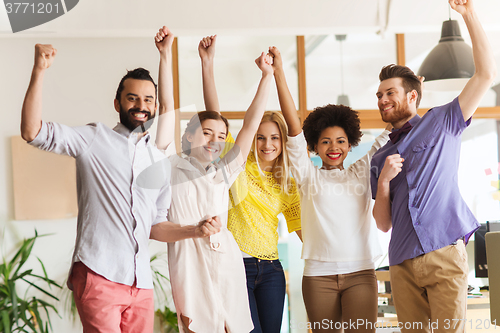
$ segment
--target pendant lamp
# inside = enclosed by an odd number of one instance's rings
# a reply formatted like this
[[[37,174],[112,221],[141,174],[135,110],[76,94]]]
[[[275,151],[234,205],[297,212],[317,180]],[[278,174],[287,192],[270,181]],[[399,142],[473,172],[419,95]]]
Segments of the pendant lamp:
[[[350,104],[349,97],[345,94],[344,93],[344,86],[343,65],[343,57],[342,42],[346,39],[346,35],[342,35],[335,35],[336,40],[339,41],[340,45],[340,62],[341,66],[340,70],[341,74],[341,94],[338,96],[337,101],[337,105],[341,104],[346,106],[350,106]]]
[[[427,56],[420,67],[417,76],[425,76],[426,88],[433,90],[461,90],[465,85],[469,78],[471,78],[475,70],[472,53],[472,48],[464,42],[460,32],[458,21],[452,19],[443,22],[441,34],[441,38],[438,44]],[[442,81],[435,84],[426,84],[430,81]]]

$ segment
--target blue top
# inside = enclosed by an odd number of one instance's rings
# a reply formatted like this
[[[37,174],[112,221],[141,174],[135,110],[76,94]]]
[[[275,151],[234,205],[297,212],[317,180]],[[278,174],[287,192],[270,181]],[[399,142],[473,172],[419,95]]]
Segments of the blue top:
[[[390,183],[390,192],[392,216],[392,234],[389,246],[389,265],[397,265],[404,261],[446,246],[463,237],[467,240],[474,231],[478,229],[479,224],[461,196],[458,187],[457,178],[462,132],[470,123],[470,119],[465,122],[457,97],[451,103],[431,109],[421,118],[417,115],[408,121],[413,127],[409,133],[401,135],[401,139],[395,145],[390,141],[374,155],[371,164],[371,178],[372,198],[376,197],[379,176],[387,156],[398,153],[405,159],[402,170]]]

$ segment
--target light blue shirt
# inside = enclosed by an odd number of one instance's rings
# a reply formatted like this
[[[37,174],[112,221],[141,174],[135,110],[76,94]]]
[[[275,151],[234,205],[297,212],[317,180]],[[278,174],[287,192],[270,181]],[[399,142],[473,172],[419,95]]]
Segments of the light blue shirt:
[[[170,165],[165,155],[151,145],[149,134],[140,137],[119,123],[113,130],[100,123],[94,123],[79,127],[69,127],[61,124],[44,122],[38,135],[30,144],[43,150],[74,157],[76,161],[78,205],[77,236],[72,262],[80,261],[93,271],[111,281],[132,286],[135,280],[137,288],[153,289],[153,284],[151,274],[148,241],[152,225],[166,220],[171,200],[170,175]]]

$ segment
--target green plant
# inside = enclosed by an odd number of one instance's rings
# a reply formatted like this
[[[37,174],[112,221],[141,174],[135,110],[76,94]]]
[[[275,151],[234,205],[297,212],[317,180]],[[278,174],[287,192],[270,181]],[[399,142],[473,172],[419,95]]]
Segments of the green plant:
[[[177,313],[173,311],[167,306],[165,306],[164,310],[158,309],[155,313],[160,319],[160,321],[162,325],[162,333],[170,333],[179,332],[178,324]]]
[[[166,303],[167,303],[171,295],[171,292],[169,287],[170,283],[169,279],[162,273],[159,270],[155,263],[162,262],[166,265],[166,261],[164,258],[165,252],[153,254],[150,259],[154,287],[156,307],[157,309],[155,313],[158,317],[162,326],[162,332],[169,333],[179,332],[178,324],[177,313],[171,310]]]
[[[17,252],[9,262],[4,257],[0,267],[0,332],[8,333],[15,332],[36,332],[45,333],[52,329],[50,318],[50,310],[54,311],[59,316],[57,309],[51,304],[41,299],[34,296],[27,296],[31,286],[58,302],[60,300],[38,284],[42,283],[46,284],[50,290],[52,286],[62,288],[58,283],[48,278],[43,262],[37,257],[38,261],[42,268],[44,276],[34,274],[32,269],[27,269],[22,271],[24,265],[30,256],[36,239],[45,235],[39,235],[35,229],[35,236],[24,240],[21,244]],[[19,296],[17,290],[17,283],[22,281],[28,285],[23,298]]]

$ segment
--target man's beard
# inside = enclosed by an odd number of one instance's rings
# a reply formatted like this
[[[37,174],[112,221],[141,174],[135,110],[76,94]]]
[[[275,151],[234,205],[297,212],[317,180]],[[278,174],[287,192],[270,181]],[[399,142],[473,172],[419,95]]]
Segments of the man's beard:
[[[397,123],[402,120],[411,118],[412,114],[410,110],[408,102],[405,99],[401,104],[395,105],[393,111],[389,113],[383,112],[385,111],[380,111],[382,119],[385,123],[389,123],[393,124]]]
[[[154,119],[155,115],[151,115],[151,112],[142,110],[138,108],[132,108],[128,110],[128,111],[122,108],[120,103],[120,114],[119,112],[120,119],[120,123],[131,131],[140,132],[144,132],[150,128],[153,122],[151,119]],[[131,114],[137,112],[145,113],[147,116],[145,121],[139,121],[133,118]]]

